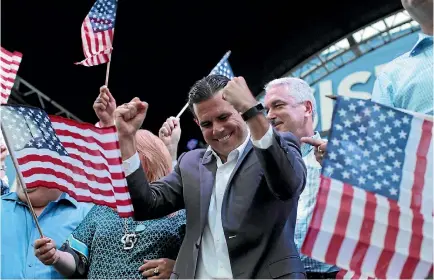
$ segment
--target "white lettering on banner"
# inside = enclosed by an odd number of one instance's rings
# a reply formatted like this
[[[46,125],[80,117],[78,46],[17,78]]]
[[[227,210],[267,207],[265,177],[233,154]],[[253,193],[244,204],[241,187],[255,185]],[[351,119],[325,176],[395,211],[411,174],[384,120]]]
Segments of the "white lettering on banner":
[[[319,101],[321,104],[320,106],[321,110],[320,114],[321,118],[321,127],[326,127],[327,129],[330,128],[334,103],[332,99],[328,98],[327,95],[333,95],[333,87],[331,79],[323,82],[321,82],[318,87],[319,89]],[[314,127],[318,126],[314,123]],[[321,129],[324,130],[326,129]]]
[[[340,82],[337,88],[337,95],[333,92],[333,80],[326,80],[318,83],[318,87],[319,91],[317,96],[316,94],[316,99],[319,100],[319,109],[317,115],[318,116],[314,123],[314,127],[317,128],[319,119],[321,119],[321,126],[318,130],[324,131],[329,130],[331,126],[332,117],[334,102],[329,98],[325,96],[330,95],[335,95],[346,96],[355,98],[366,99],[370,99],[372,93],[368,92],[358,91],[353,91],[352,87],[358,84],[367,84],[373,73],[366,71],[359,71],[350,74],[343,78]],[[375,72],[378,73],[383,65],[380,65],[375,68]]]
[[[345,77],[340,83],[338,89],[338,95],[352,97],[352,98],[369,99],[371,95],[371,94],[367,92],[363,92],[353,91],[351,90],[354,85],[359,84],[366,84],[371,76],[371,72],[365,71],[358,71],[360,72],[355,72]]]

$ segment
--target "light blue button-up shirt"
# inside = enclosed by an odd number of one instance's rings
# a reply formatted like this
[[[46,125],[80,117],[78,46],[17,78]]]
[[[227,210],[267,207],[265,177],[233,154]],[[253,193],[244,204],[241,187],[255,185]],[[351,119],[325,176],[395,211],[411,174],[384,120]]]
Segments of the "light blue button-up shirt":
[[[33,245],[34,241],[40,237],[39,233],[33,220],[32,215],[25,203],[20,201],[15,191],[1,197],[1,245],[0,249],[1,255],[1,278],[39,278],[64,278],[51,266],[47,266],[42,263],[35,257]],[[38,218],[42,231],[44,235],[54,239],[58,248],[62,245],[73,230],[79,225],[94,204],[82,203],[78,202],[67,194],[63,193],[57,200],[49,203]]]
[[[316,202],[317,195],[320,185],[321,166],[316,159],[314,153],[315,151],[313,146],[303,143],[301,147],[302,156],[307,169],[306,185],[299,198],[297,213],[297,220],[294,235],[294,240],[299,251],[301,260],[305,268],[306,272],[317,273],[330,273],[340,270],[336,266],[323,263],[308,257],[300,253],[301,248],[308,230],[310,222],[311,221]],[[321,139],[320,134],[316,131],[312,139]]]
[[[433,115],[433,36],[421,33],[420,32],[418,41],[411,50],[387,64],[377,78],[372,94],[372,100],[385,105],[417,112],[430,115]]]

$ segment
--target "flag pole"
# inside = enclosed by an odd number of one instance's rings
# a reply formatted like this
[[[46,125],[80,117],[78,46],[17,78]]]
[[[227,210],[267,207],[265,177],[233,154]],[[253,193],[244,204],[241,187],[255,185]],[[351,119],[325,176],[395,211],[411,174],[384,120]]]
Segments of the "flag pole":
[[[1,124],[1,128],[3,135],[4,140],[8,149],[10,155],[14,165],[18,178],[20,184],[23,189],[27,202],[38,230],[41,238],[45,237],[44,236],[40,227],[37,216],[34,210],[28,195],[27,190],[24,179],[21,172],[19,168],[19,165],[15,155],[15,152],[12,146],[5,129],[4,128],[2,122]]]
[[[108,87],[108,83],[110,70],[111,60],[111,53],[110,55],[110,59],[108,63],[107,64],[106,74],[105,81],[105,86]]]
[[[176,118],[179,118],[185,111],[188,107],[188,103],[189,105],[188,101],[177,115]],[[230,57],[231,52],[230,50],[225,53],[225,54],[222,58],[217,65],[221,63],[220,62],[224,61],[224,60],[228,59],[229,55]],[[211,71],[209,75],[211,75],[212,71]]]

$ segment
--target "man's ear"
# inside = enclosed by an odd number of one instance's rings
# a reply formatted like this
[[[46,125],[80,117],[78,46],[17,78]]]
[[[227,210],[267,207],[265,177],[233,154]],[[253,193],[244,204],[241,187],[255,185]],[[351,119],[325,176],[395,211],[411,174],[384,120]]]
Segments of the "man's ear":
[[[311,101],[308,100],[304,102],[305,108],[306,106],[306,110],[305,112],[306,116],[310,115],[313,116],[313,105]]]
[[[198,122],[197,118],[193,118],[194,122],[200,127],[199,120]]]

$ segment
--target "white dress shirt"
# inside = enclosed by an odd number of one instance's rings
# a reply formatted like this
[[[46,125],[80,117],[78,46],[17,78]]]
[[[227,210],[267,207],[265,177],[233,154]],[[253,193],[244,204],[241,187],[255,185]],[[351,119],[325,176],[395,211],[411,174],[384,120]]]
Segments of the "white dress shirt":
[[[195,277],[197,279],[212,279],[233,278],[229,256],[226,240],[222,224],[221,213],[222,203],[225,191],[230,177],[237,163],[244,151],[250,138],[250,134],[242,144],[228,155],[227,161],[223,163],[219,156],[209,146],[206,152],[211,152],[215,157],[217,161],[217,168],[215,181],[210,203],[208,215],[208,222],[205,226],[202,238]],[[137,153],[123,162],[126,176],[128,176],[140,167],[140,161]],[[252,140],[253,145],[259,148],[264,149],[270,147],[272,143],[273,131],[271,125],[265,135],[259,140]]]

